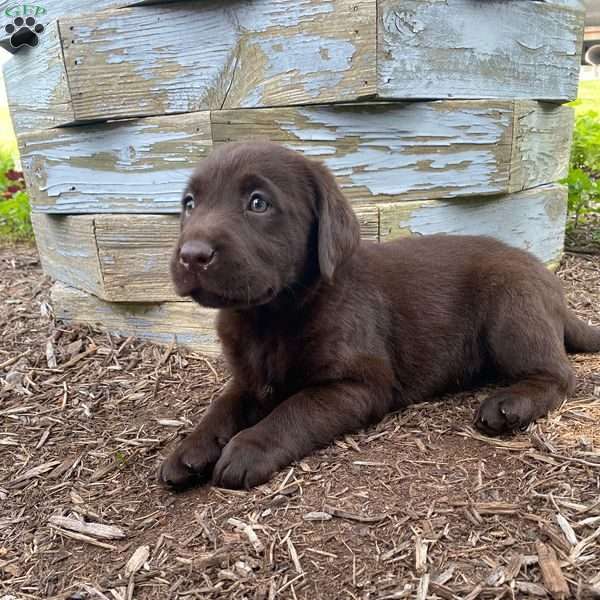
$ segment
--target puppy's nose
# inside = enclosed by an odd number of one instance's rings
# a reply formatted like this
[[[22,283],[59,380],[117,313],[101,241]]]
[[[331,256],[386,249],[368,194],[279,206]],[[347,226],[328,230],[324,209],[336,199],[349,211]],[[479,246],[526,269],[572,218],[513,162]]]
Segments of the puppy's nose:
[[[192,240],[184,243],[179,254],[179,259],[182,265],[187,268],[191,266],[200,266],[206,269],[215,257],[215,250],[212,246],[205,242],[197,240]]]

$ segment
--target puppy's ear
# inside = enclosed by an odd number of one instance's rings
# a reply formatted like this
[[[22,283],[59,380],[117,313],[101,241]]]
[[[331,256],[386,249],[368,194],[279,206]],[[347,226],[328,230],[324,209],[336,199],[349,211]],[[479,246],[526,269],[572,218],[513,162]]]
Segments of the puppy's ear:
[[[359,223],[350,204],[341,191],[329,169],[320,163],[311,161],[311,169],[316,196],[316,205],[318,225],[318,259],[321,275],[326,281],[331,282],[336,268],[352,255],[360,242],[360,228]]]

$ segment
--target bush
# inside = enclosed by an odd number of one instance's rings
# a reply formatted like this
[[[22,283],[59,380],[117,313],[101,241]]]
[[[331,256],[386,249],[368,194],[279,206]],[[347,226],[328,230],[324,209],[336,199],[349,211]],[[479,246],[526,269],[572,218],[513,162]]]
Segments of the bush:
[[[0,240],[6,240],[11,242],[28,241],[33,241],[33,233],[30,216],[30,208],[29,201],[22,172],[15,170],[14,161],[10,152],[2,151],[0,155]]]
[[[577,114],[575,124],[568,177],[562,182],[568,184],[568,209],[569,217],[566,229],[573,229],[586,222],[594,215],[600,215],[600,115],[594,111],[588,111]],[[600,240],[600,231],[595,231],[594,237]]]

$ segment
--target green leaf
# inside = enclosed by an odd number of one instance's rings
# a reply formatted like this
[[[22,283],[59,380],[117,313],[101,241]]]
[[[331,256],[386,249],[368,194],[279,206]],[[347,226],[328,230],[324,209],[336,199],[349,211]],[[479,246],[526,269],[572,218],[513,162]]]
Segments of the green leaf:
[[[567,227],[572,228],[585,221],[590,214],[600,214],[600,114],[594,110],[589,110],[577,113],[574,130],[569,172],[567,177],[560,182],[568,186],[568,207],[569,219]]]
[[[25,191],[21,191],[14,194],[9,200],[0,200],[0,238],[4,238],[10,241],[29,241],[33,240],[33,233],[30,216],[30,208],[28,196]]]

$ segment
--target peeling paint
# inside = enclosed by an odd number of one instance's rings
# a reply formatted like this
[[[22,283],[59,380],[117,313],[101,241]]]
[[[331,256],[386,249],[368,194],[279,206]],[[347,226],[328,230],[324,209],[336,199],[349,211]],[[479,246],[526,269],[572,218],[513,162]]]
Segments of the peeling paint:
[[[224,9],[222,2],[179,3],[147,10],[135,8],[110,12],[65,22],[68,34],[63,45],[75,113],[79,119],[95,119],[104,117],[179,112],[221,108],[229,94],[236,98],[236,106],[287,103],[290,94],[296,103],[306,103],[319,98],[353,100],[361,94],[365,79],[374,79],[374,62],[355,60],[368,42],[375,48],[375,4],[372,0],[351,6],[350,0],[330,0],[324,1],[258,0],[254,2],[235,2]],[[248,69],[240,70],[234,66],[243,60],[248,57]],[[258,52],[265,56],[264,65],[254,60]],[[324,17],[331,21],[327,28],[321,24]],[[368,69],[370,77],[362,76],[363,69]],[[246,85],[246,76],[252,79],[252,85]]]
[[[497,144],[502,143],[512,122],[512,110],[507,106],[462,108],[457,105],[453,111],[441,111],[436,103],[418,103],[363,109],[338,107],[334,108],[299,108],[298,113],[302,118],[302,125],[291,122],[279,122],[280,127],[302,141],[311,141],[311,146],[299,146],[305,154],[310,147],[313,155],[322,155],[326,165],[338,176],[347,176],[347,181],[341,183],[342,187],[361,186],[376,195],[400,195],[409,191],[418,191],[444,187],[449,196],[474,193],[491,193],[502,191],[502,167],[499,163]],[[323,140],[337,139],[340,147],[347,137],[359,140],[355,149],[338,154],[317,143]],[[453,148],[442,153],[439,148]]]
[[[291,84],[295,78],[301,77],[305,78],[304,89],[310,98],[316,98],[320,96],[324,88],[337,86],[351,66],[352,58],[356,50],[355,45],[345,40],[333,39],[328,39],[324,36],[311,35],[302,33],[294,35],[291,40],[289,35],[276,37],[265,40],[259,40],[258,43],[265,55],[269,57],[266,75],[266,81],[276,77],[288,79],[287,84]],[[293,44],[294,52],[278,52],[275,48],[284,44],[288,47]]]
[[[555,260],[562,251],[566,213],[566,192],[563,186],[552,185],[490,200],[433,201],[418,203],[408,203],[397,207],[389,206],[382,210],[382,221],[387,229],[387,236],[396,235],[397,230],[416,235],[423,235],[439,233],[456,234],[488,235],[511,245],[529,250],[545,262]]]
[[[22,142],[22,164],[34,184],[32,190],[32,204],[35,211],[68,213],[125,211],[140,212],[173,212],[179,209],[180,194],[195,165],[211,149],[209,114],[199,113],[186,117],[184,124],[178,117],[151,118],[99,126],[95,125],[25,136]]]
[[[32,204],[35,212],[78,213],[96,212],[179,213],[180,194],[196,163],[217,143],[261,137],[278,141],[310,157],[321,158],[338,178],[338,182],[353,202],[408,200],[504,193],[546,183],[561,176],[568,161],[568,137],[571,109],[505,101],[465,101],[346,105],[221,111],[151,118],[40,132],[22,138],[22,159],[32,192]]]
[[[378,58],[378,89],[383,98],[501,98],[574,99],[576,95],[580,33],[583,23],[583,10],[574,11],[552,3],[524,2],[474,2],[470,0],[449,0],[442,2],[427,0],[379,0],[380,17],[379,40],[381,52]]]

